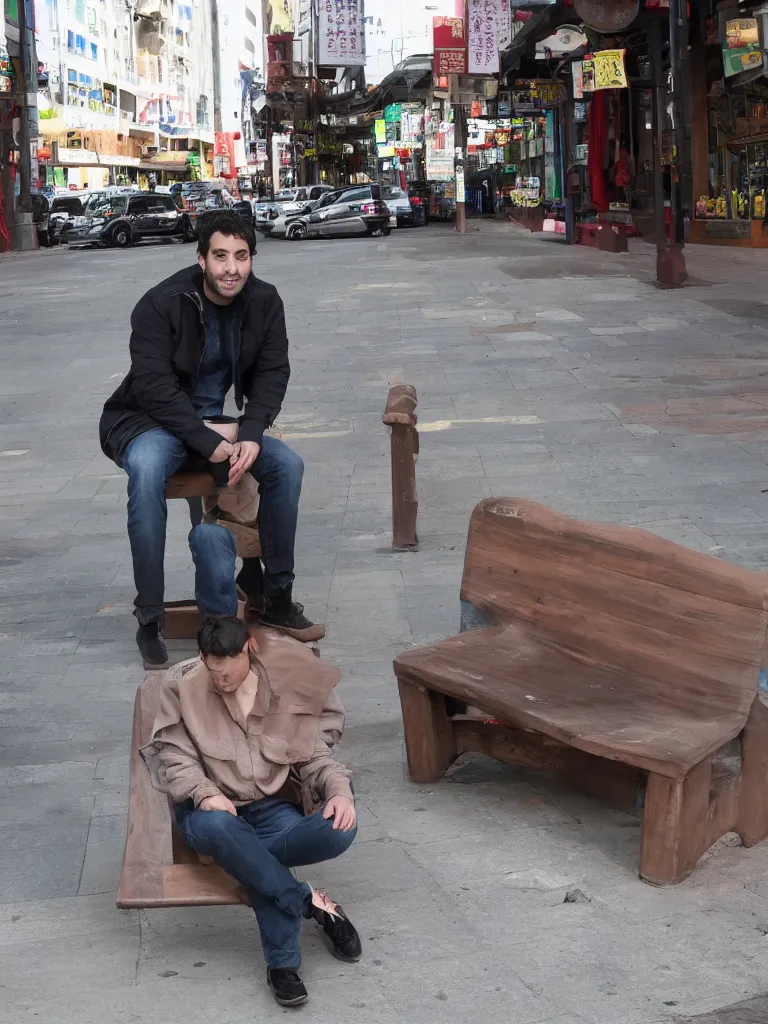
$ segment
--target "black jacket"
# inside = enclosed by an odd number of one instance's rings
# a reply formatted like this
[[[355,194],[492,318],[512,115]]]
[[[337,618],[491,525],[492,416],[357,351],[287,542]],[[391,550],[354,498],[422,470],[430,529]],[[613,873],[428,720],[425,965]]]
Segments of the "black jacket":
[[[174,275],[147,292],[132,311],[130,344],[131,370],[105,405],[100,424],[100,441],[105,454],[119,462],[128,444],[138,435],[159,426],[168,430],[194,451],[207,458],[221,442],[221,436],[204,425],[191,402],[205,343],[202,296],[204,275],[197,264]],[[244,411],[239,438],[260,443],[265,429],[272,425],[280,410],[290,375],[287,337],[283,304],[274,286],[251,276],[233,305],[235,321],[233,328],[239,347],[235,357],[234,385],[237,408]]]

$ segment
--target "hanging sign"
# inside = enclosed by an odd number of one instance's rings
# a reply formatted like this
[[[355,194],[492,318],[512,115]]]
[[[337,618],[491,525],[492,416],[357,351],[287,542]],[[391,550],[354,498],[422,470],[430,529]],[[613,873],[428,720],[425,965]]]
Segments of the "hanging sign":
[[[377,119],[374,123],[374,129],[375,141],[377,144],[386,142],[386,121],[383,119]]]
[[[639,12],[640,4],[639,0],[573,0],[575,10],[581,20],[588,26],[601,32],[608,33],[617,33],[625,31],[635,20]]]
[[[624,49],[599,51],[593,54],[586,54],[582,62],[582,92],[587,93],[605,89],[628,88],[628,83],[624,61],[625,53]]]
[[[384,112],[385,121],[388,123],[395,123],[400,124],[402,113],[402,107],[400,103],[395,103],[387,106]]]
[[[364,66],[366,57],[363,0],[319,0],[318,15],[319,50],[319,64],[334,67]]]
[[[433,73],[439,77],[451,74],[467,74],[467,48],[463,18],[435,17],[433,21],[433,42],[434,46]]]
[[[562,57],[581,47],[587,47],[588,40],[578,27],[571,25],[560,25],[553,34],[536,43],[535,50],[535,59],[540,60],[549,59],[553,57]]]
[[[573,84],[573,99],[582,99],[584,94],[583,66],[581,61],[573,61],[571,65]]]
[[[760,44],[757,18],[729,20],[725,25],[727,46],[728,49],[735,49]]]
[[[734,49],[723,49],[724,78],[731,77],[744,71],[760,68],[763,64],[763,54],[758,45],[752,45]]]
[[[468,31],[469,41],[468,74],[498,75],[500,69],[499,56],[500,38],[505,31],[504,27],[507,23],[509,4],[502,0],[468,0]]]

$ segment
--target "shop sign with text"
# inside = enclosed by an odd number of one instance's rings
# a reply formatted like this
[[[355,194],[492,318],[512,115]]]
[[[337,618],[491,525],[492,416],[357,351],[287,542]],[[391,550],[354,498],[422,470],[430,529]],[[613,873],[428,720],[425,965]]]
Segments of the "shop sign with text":
[[[434,48],[433,73],[439,77],[451,74],[467,74],[467,46],[463,18],[435,17],[433,21],[433,40]]]
[[[335,67],[360,66],[365,65],[365,32],[363,6],[363,0],[318,0],[319,64]]]

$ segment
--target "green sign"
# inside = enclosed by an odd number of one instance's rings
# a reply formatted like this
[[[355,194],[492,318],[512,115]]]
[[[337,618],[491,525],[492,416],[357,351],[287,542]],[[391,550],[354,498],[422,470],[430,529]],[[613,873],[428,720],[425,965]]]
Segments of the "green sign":
[[[5,20],[18,27],[19,23],[18,4],[18,0],[4,0]]]
[[[400,123],[402,110],[401,105],[402,104],[397,103],[389,105],[385,109],[385,121],[391,123],[395,122]]]

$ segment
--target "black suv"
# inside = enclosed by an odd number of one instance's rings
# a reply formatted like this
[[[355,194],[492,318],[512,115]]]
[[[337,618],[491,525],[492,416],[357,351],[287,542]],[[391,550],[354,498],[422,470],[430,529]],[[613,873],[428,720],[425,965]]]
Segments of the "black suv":
[[[85,223],[69,231],[67,239],[71,245],[94,244],[105,244],[125,248],[144,238],[175,237],[185,241],[194,241],[194,233],[186,212],[178,208],[171,195],[147,193],[104,195],[95,204],[89,203],[85,213]]]

